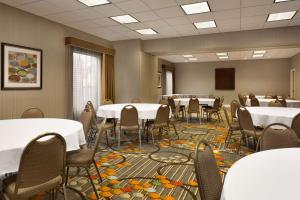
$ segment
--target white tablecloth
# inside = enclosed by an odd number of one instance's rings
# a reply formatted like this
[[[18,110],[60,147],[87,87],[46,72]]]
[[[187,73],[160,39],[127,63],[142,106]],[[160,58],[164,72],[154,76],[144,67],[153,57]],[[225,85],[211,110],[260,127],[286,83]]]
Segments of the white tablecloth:
[[[276,107],[247,107],[247,110],[250,112],[254,125],[259,126],[266,126],[273,123],[282,123],[291,126],[292,121],[295,116],[299,113],[300,113],[300,108],[296,108]]]
[[[161,105],[162,104],[157,104],[137,103],[129,103],[127,104],[114,104],[99,106],[97,111],[97,115],[98,117],[109,118],[115,118],[119,119],[121,114],[121,110],[127,105],[132,105],[136,107],[138,112],[138,115],[139,119],[154,119],[156,118],[156,114],[158,109]],[[171,117],[171,112],[170,115]]]
[[[202,98],[198,98],[199,102],[199,104],[210,105],[208,106],[213,106],[213,104],[215,100],[216,99]],[[190,98],[178,98],[174,99],[174,100],[176,104],[180,101],[180,104],[186,106],[186,108],[189,104],[189,102]]]
[[[300,101],[298,100],[288,100],[290,99],[286,100],[287,104],[287,107],[298,108],[300,108]],[[258,99],[258,100],[260,104],[260,106],[265,107],[269,106],[268,105],[271,101],[275,101],[277,99]],[[252,106],[251,105],[250,99],[247,99],[246,105],[248,106]]]
[[[229,170],[226,176],[222,192],[221,200],[299,200],[300,196],[299,185],[300,175],[299,171],[300,167],[300,148],[290,148],[284,149],[270,150],[252,154],[243,158],[235,163]]]
[[[0,172],[0,176],[6,173],[15,172],[18,170],[20,159],[23,151],[27,144],[33,139],[39,135],[49,132],[54,132],[59,134],[63,136],[66,141],[67,151],[77,150],[82,145],[86,143],[82,124],[79,122],[70,120],[62,119],[22,119],[4,120],[0,120]]]

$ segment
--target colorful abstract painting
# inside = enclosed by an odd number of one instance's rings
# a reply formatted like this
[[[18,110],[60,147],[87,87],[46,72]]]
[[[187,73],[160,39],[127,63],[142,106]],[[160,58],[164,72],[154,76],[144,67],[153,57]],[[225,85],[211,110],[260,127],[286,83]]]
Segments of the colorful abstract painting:
[[[2,44],[2,89],[41,89],[42,85],[41,79],[42,67],[42,50],[25,47],[18,46],[9,44]]]

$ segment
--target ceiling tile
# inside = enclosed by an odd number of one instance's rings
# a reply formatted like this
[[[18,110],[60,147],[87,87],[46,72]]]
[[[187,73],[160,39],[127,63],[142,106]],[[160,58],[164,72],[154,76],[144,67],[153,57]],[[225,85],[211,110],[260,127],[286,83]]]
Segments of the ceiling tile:
[[[188,15],[187,17],[189,18],[191,22],[196,22],[207,21],[214,20],[214,17],[212,12],[208,13],[204,13],[192,15]]]
[[[169,7],[175,6],[177,5],[175,1],[173,0],[143,0],[143,2],[147,4],[151,9],[157,9]]]
[[[233,9],[235,10],[230,10],[222,11],[214,12],[213,14],[216,21],[221,20],[227,19],[225,20],[232,19],[240,19],[240,11],[241,13],[240,9]]]
[[[217,26],[218,28],[221,32],[225,32],[240,31],[241,24],[240,19],[233,19],[229,20],[220,20],[217,22]]]
[[[18,6],[18,8],[35,14],[41,16],[49,15],[50,14],[62,12],[64,10],[60,7],[57,7],[57,6],[47,1],[39,1],[37,2],[24,4],[20,6]]]
[[[129,13],[134,13],[138,12],[149,11],[149,8],[140,0],[128,0],[130,1],[125,1],[118,3],[114,4],[122,10]]]
[[[244,30],[258,29],[262,29],[263,28],[265,23],[266,23],[267,15],[265,15],[263,16],[246,17],[241,18],[241,29]]]
[[[0,0],[0,2],[11,6],[19,6],[23,4],[34,2],[37,0]]]
[[[290,22],[289,20],[284,20],[282,21],[267,22],[266,22],[264,26],[264,28],[273,28],[277,27],[288,26]]]
[[[201,34],[208,34],[219,33],[219,32],[218,28],[212,28],[208,29],[200,29],[197,31]]]
[[[191,24],[191,22],[188,18],[184,16],[185,17],[178,17],[165,19],[165,20],[169,25],[173,26],[187,24]]]
[[[156,20],[152,21],[148,21],[144,22],[144,24],[150,27],[163,27],[170,26],[163,20]]]
[[[60,8],[65,11],[81,9],[87,8],[87,6],[83,4],[76,0],[77,1],[71,0],[45,0],[50,3],[51,3],[56,6]]]
[[[93,7],[92,8],[92,9],[107,17],[122,15],[126,14],[126,13],[114,5],[112,4],[108,4],[106,5],[99,6]]]
[[[248,7],[255,6],[268,5],[272,5],[274,1],[275,0],[241,0],[241,7]]]
[[[289,26],[295,26],[300,25],[300,18],[296,18],[298,19],[293,19],[289,24]]]
[[[249,17],[254,16],[265,15],[269,14],[272,7],[272,5],[264,5],[262,6],[246,7],[241,9],[241,16],[244,17]]]
[[[197,31],[196,27],[192,24],[185,24],[187,25],[183,25],[173,26],[173,28],[178,32],[185,31],[185,32],[189,31],[193,32],[197,32]]]
[[[156,20],[161,18],[159,17],[152,11],[146,11],[148,12],[133,13],[134,14],[130,14],[138,20],[142,22],[149,21],[151,21]]]
[[[137,30],[141,29],[152,28],[150,27],[146,27],[148,26],[143,23],[138,22],[138,23],[125,24],[125,26],[126,26],[131,29],[133,30]]]
[[[171,7],[162,9],[155,10],[155,12],[156,14],[163,18],[170,18],[174,17],[185,16],[185,15],[182,9],[178,7]]]
[[[224,10],[235,9],[240,8],[240,0],[213,0],[210,4],[211,10],[214,11],[219,11]]]
[[[291,11],[295,11],[300,9],[300,1],[291,1],[289,2],[279,3],[273,4],[272,8],[271,9],[271,13],[282,12]]]
[[[122,25],[117,25],[115,26],[111,26],[107,27],[108,29],[116,33],[117,32],[121,34],[122,31],[129,31],[130,29]]]
[[[110,26],[119,25],[119,23],[109,18],[105,17],[102,17],[98,18],[91,20],[92,22],[102,27]]]

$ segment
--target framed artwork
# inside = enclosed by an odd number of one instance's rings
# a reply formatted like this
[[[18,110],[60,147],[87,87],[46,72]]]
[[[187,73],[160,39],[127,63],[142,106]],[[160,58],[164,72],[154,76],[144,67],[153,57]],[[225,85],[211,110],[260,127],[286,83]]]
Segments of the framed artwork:
[[[157,73],[157,88],[161,88],[161,73]]]
[[[12,44],[2,43],[1,46],[1,88],[4,90],[25,90],[42,89],[42,49],[36,49]]]

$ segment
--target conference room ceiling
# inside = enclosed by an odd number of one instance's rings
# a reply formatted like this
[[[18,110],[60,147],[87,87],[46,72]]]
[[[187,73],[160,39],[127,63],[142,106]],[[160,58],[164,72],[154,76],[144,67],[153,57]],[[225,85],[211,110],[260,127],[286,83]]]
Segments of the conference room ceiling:
[[[165,55],[157,56],[160,58],[168,61],[174,63],[200,62],[209,62],[224,61],[245,60],[271,59],[290,58],[299,53],[300,51],[300,47],[298,48],[286,48],[266,49],[255,49],[258,51],[266,51],[263,55],[262,57],[253,57],[254,53],[254,50],[236,51],[227,52],[225,51],[221,51],[205,53],[191,53],[191,52],[183,54],[171,55]],[[228,57],[228,59],[220,59],[217,55],[217,53],[226,53]],[[188,56],[195,59],[189,60],[189,58],[186,58],[183,56]]]
[[[65,25],[94,35],[112,41],[135,39],[141,39],[145,40],[152,39],[187,36],[225,32],[241,31],[259,29],[300,25],[300,14],[299,12],[290,20],[267,22],[268,14],[273,13],[299,10],[300,6],[300,0],[296,0],[282,3],[274,3],[274,0],[208,0],[208,2],[211,12],[190,15],[186,15],[180,5],[199,2],[203,2],[200,0],[110,0],[110,4],[91,7],[85,5],[76,0],[0,0],[3,3]],[[121,24],[108,17],[123,15],[129,14],[139,22],[127,24]],[[193,23],[206,21],[215,20],[217,28],[197,29]],[[152,35],[143,35],[135,31],[137,30],[151,28],[158,34]]]

